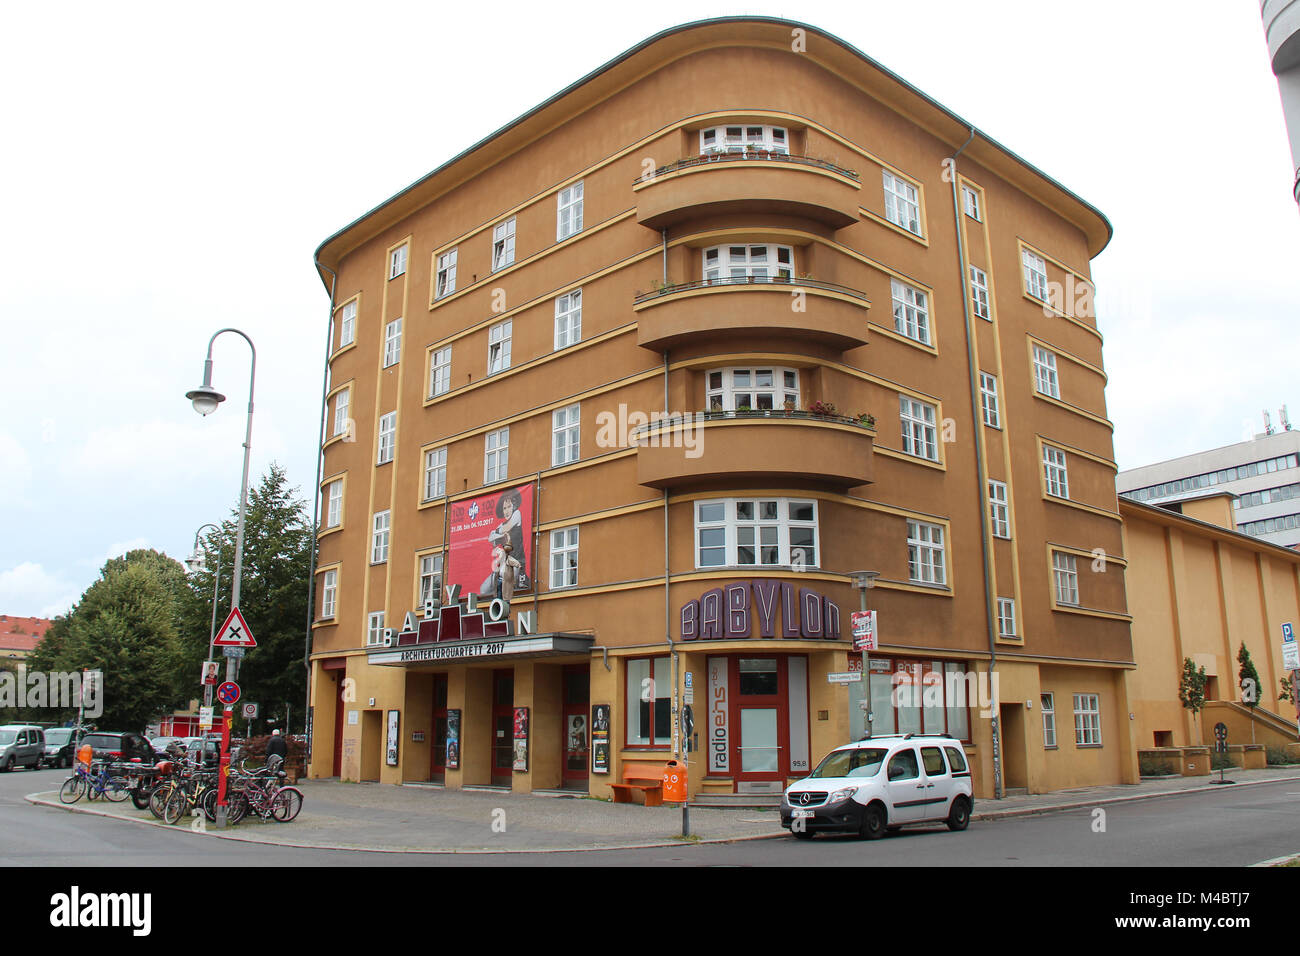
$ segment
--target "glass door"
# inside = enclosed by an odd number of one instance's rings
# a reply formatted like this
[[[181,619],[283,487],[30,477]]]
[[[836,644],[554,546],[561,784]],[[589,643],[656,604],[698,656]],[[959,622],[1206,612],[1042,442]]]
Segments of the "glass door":
[[[492,785],[512,787],[513,762],[513,669],[493,672],[493,708],[492,721],[493,733],[492,756]]]
[[[786,775],[783,770],[789,754],[787,670],[785,657],[765,658],[732,658],[733,684],[737,691],[735,697],[737,740],[734,764],[738,771],[736,776],[739,784],[783,786]]]
[[[430,761],[430,781],[440,783],[445,783],[447,728],[447,695],[448,679],[446,674],[435,674],[433,682],[432,719],[432,731]]]
[[[564,667],[562,678],[563,709],[562,722],[562,785],[566,788],[586,790],[588,778],[590,736],[588,727],[590,670],[589,664]]]

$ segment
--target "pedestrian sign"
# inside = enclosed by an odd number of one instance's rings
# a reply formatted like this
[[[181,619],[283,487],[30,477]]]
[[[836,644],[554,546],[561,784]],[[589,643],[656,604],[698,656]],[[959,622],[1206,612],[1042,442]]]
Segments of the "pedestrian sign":
[[[234,607],[226,619],[213,643],[215,646],[248,648],[256,647],[256,642],[238,607]]]

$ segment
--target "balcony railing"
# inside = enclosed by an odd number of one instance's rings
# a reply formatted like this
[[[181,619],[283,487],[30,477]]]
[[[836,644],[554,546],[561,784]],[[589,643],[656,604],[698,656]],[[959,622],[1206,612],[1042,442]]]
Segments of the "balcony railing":
[[[634,180],[634,184],[652,182],[655,177],[694,167],[745,161],[768,161],[787,164],[807,166],[830,171],[855,181],[859,180],[858,172],[841,167],[822,159],[760,149],[748,149],[744,151],[710,153],[687,157],[654,170],[653,173],[643,175]]]
[[[848,416],[836,414],[821,414],[806,410],[777,408],[773,409],[710,410],[691,413],[663,416],[630,431],[628,438],[630,444],[635,444],[639,438],[651,432],[704,422],[718,421],[732,419],[768,419],[779,422],[804,420],[855,426],[871,432],[875,432],[875,419],[872,415]]]
[[[781,285],[799,288],[812,288],[844,294],[868,304],[870,301],[866,294],[857,289],[810,278],[800,278],[741,276],[737,277],[725,276],[712,279],[705,279],[679,283],[669,283],[649,292],[636,292],[634,298],[634,306],[669,294],[698,289],[726,286],[750,286]]]

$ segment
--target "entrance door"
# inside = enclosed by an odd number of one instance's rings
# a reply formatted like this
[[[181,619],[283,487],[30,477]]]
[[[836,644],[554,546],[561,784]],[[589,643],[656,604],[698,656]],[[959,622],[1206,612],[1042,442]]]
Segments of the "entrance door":
[[[788,682],[785,657],[747,658],[731,658],[732,684],[736,689],[734,709],[736,713],[737,741],[733,764],[740,792],[772,788],[778,791],[784,787],[789,752]]]
[[[492,785],[512,787],[513,762],[513,670],[499,670],[493,672],[493,703],[492,718],[493,734],[492,757]]]
[[[567,789],[586,790],[588,785],[589,751],[590,736],[588,722],[590,671],[589,664],[565,666],[562,676],[563,714],[561,730],[563,735],[562,746],[562,786]]]
[[[334,705],[335,709],[332,777],[341,778],[345,704],[342,700],[342,679],[346,672],[342,670],[333,670],[332,674],[334,685]]]
[[[446,764],[447,715],[448,676],[444,674],[435,674],[433,679],[431,752],[430,781],[445,784]]]

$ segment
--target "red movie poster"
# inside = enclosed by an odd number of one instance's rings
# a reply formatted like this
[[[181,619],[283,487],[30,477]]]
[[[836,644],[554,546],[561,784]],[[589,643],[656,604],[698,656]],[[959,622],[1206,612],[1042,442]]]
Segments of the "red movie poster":
[[[449,560],[445,580],[447,584],[460,586],[462,595],[473,593],[502,597],[508,600],[515,595],[532,589],[531,545],[534,509],[534,484],[527,483],[451,503],[449,519]]]

